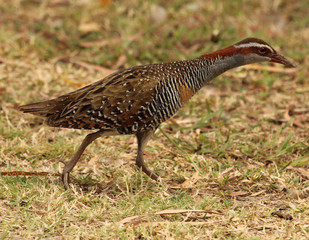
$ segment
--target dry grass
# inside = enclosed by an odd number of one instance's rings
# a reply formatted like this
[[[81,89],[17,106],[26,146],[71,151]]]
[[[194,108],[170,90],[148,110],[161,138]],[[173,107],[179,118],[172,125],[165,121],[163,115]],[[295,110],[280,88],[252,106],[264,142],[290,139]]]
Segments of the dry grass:
[[[309,81],[308,47],[309,37],[308,1],[206,1],[150,1],[116,1],[104,10],[98,1],[83,1],[55,0],[45,1],[31,0],[27,1],[13,0],[8,3],[0,2],[0,98],[1,104],[0,127],[0,171],[49,172],[50,176],[1,176],[0,181],[0,239],[101,239],[309,239],[309,212],[308,208],[309,190]],[[260,37],[271,43],[278,51],[294,61],[299,66],[297,71],[286,71],[279,66],[268,64],[233,70],[216,79],[211,85],[203,89],[172,119],[163,124],[149,144],[145,156],[148,164],[164,179],[160,186],[138,171],[133,164],[137,146],[134,136],[122,136],[103,138],[90,145],[73,173],[75,188],[65,192],[59,178],[53,175],[59,173],[63,165],[59,160],[69,160],[87,132],[64,129],[54,129],[43,125],[42,119],[18,112],[15,108],[20,104],[33,102],[62,94],[94,81],[115,70],[140,64],[192,58],[235,42],[247,36]],[[167,13],[166,18],[158,16],[156,6],[162,6]],[[216,30],[220,32],[219,38],[215,34]]]

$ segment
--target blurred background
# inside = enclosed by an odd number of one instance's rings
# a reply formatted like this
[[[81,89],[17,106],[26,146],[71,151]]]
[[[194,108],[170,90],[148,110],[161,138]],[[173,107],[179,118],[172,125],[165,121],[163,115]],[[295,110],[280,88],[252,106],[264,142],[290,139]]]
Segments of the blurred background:
[[[54,235],[93,238],[114,236],[134,237],[142,228],[141,239],[156,236],[176,238],[182,237],[201,239],[205,236],[222,239],[239,237],[244,239],[259,236],[263,239],[293,238],[300,239],[309,233],[308,222],[309,174],[308,170],[309,156],[309,62],[309,1],[265,0],[232,1],[134,0],[127,1],[111,0],[0,0],[0,171],[19,171],[59,173],[64,165],[59,161],[69,159],[88,131],[51,128],[43,124],[43,119],[17,111],[17,106],[58,96],[98,80],[117,70],[138,65],[196,58],[203,54],[217,50],[248,37],[256,37],[264,40],[298,66],[294,69],[285,69],[281,66],[268,63],[248,66],[232,70],[219,77],[193,97],[175,117],[163,124],[147,147],[145,155],[146,161],[155,171],[166,179],[176,192],[172,194],[166,187],[158,186],[134,168],[136,145],[134,136],[102,138],[89,146],[74,172],[83,189],[96,186],[97,190],[90,192],[86,190],[81,194],[63,195],[63,189],[58,177],[43,177],[25,178],[1,177],[0,200],[0,210],[2,233],[10,236],[49,237]],[[167,208],[182,208],[212,210],[219,214],[209,217],[176,215],[172,217],[147,216],[154,221],[185,221],[202,222],[206,228],[191,225],[186,228],[172,225],[166,228],[160,225],[150,229],[138,226],[124,230],[105,223],[115,223],[128,216],[158,211]],[[284,214],[271,215],[280,208],[284,204]]]
[[[134,65],[180,59],[192,58],[234,42],[249,36],[259,37],[283,49],[283,54],[292,55],[296,61],[303,61],[303,53],[307,53],[306,43],[308,39],[308,1],[296,1],[292,2],[279,0],[271,1],[264,0],[258,1],[184,1],[143,1],[133,0],[129,2],[106,0],[79,0],[75,1],[59,0],[42,1],[30,0],[26,1],[14,0],[7,3],[1,2],[1,56],[6,58],[23,57],[44,61],[53,59],[53,61],[73,58],[104,66],[109,69],[117,69]]]

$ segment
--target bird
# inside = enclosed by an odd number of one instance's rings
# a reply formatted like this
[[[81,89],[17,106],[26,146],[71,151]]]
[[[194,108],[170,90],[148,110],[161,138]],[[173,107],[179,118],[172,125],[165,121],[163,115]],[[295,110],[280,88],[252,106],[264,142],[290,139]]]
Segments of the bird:
[[[146,145],[161,123],[172,117],[194,94],[213,79],[228,70],[244,65],[262,62],[270,62],[282,64],[286,67],[295,67],[291,62],[263,40],[251,37],[238,42],[227,47],[190,60],[185,60],[136,66],[115,72],[98,81],[77,90],[52,99],[20,106],[19,111],[45,117],[47,125],[53,127],[94,130],[85,137],[78,149],[63,169],[61,177],[65,189],[70,188],[70,173],[89,144],[99,137],[118,135],[135,135],[137,139],[137,152],[135,163],[144,173],[154,180],[159,180],[159,176],[149,169],[144,160],[143,155]]]

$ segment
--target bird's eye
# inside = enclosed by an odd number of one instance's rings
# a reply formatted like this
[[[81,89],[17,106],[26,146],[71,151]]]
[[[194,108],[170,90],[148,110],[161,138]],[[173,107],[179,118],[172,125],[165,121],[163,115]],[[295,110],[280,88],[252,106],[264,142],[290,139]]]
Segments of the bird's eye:
[[[259,51],[261,54],[265,54],[267,51],[267,49],[265,48],[260,48]]]

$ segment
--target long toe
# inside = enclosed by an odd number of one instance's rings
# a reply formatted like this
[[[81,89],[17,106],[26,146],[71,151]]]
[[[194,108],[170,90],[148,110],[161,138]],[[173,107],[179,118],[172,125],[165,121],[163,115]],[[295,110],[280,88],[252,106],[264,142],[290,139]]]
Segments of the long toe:
[[[64,185],[64,187],[66,190],[70,188],[69,185],[70,180],[69,173],[70,172],[63,172],[61,176],[62,181]]]
[[[151,179],[155,180],[156,181],[160,180],[159,179],[159,176],[152,172],[150,172],[150,175],[149,175]]]

